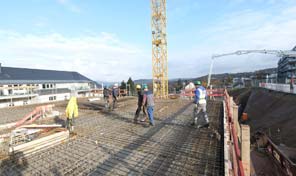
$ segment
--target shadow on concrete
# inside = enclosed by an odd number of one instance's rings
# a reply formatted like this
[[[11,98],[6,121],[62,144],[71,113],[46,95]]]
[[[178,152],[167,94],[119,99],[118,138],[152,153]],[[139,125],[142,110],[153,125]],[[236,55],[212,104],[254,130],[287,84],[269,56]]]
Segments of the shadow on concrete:
[[[64,127],[66,126],[66,120],[61,118],[57,116],[54,118],[54,123],[59,124],[63,125],[61,126]]]
[[[83,103],[80,107],[79,105],[79,109],[84,109],[97,111],[100,110],[104,110],[105,108],[104,104],[92,103]]]
[[[56,166],[54,166],[54,167],[50,169],[51,175],[58,176],[62,176],[62,174]]]
[[[18,176],[27,175],[22,172],[28,167],[28,163],[23,153],[19,152],[16,154],[11,154],[8,158],[1,161],[0,168],[0,175],[7,176]]]
[[[98,165],[96,170],[94,170],[92,174],[89,175],[96,175],[102,171],[102,167],[103,168],[106,168],[107,165],[108,170],[105,169],[105,174],[109,172],[119,164],[122,164],[122,160],[123,160],[130,156],[132,154],[131,150],[132,151],[136,150],[146,142],[153,136],[163,128],[166,124],[167,123],[173,120],[178,116],[184,112],[191,104],[191,102],[183,107],[178,111],[172,115],[172,116],[163,121],[165,123],[162,123],[155,125],[155,127],[150,128],[143,136],[143,137],[137,139],[125,146],[119,151],[111,156],[102,163],[99,165]],[[128,121],[130,121],[131,120],[127,118],[123,118],[115,115],[115,119],[116,117],[118,118],[119,117]],[[114,158],[120,158],[120,160],[114,160]],[[110,166],[110,163],[112,163],[112,166]]]
[[[198,129],[192,130],[196,127],[189,127],[188,125],[167,123],[168,125],[172,125],[180,127],[181,131],[178,131],[171,135],[179,141],[172,141],[171,145],[163,148],[157,158],[144,170],[143,175],[162,175],[169,174],[170,170],[171,169],[177,166],[180,167],[185,166],[189,161],[192,166],[191,170],[183,170],[182,173],[178,173],[178,175],[224,175],[224,169],[223,162],[224,158],[221,154],[224,152],[223,147],[223,141],[219,140],[216,135],[215,131],[219,131],[220,135],[223,133],[222,125],[217,126],[219,129],[215,129],[215,127],[209,129],[205,128]],[[219,124],[223,124],[223,117],[222,115],[223,109],[221,104],[218,110],[219,115],[217,115],[218,119],[210,119],[211,125],[214,121],[218,121]],[[186,157],[186,162],[182,163],[174,162],[177,161],[181,162],[179,156]],[[220,166],[216,165],[217,169],[212,167],[213,163],[215,164],[220,163]],[[200,117],[200,123],[205,123],[204,119]],[[196,148],[194,145],[195,143],[200,147]],[[214,146],[220,144],[221,148]],[[205,144],[205,137],[208,139]],[[214,155],[220,153],[220,155]],[[171,173],[173,175],[177,173]],[[209,145],[212,143],[213,146]],[[195,159],[191,161],[190,159]]]
[[[124,115],[119,114],[115,111],[110,111],[104,110],[106,111],[101,111],[102,114],[106,115],[109,119],[114,120],[119,120],[124,122],[127,123],[137,124],[142,126],[145,127],[149,127],[149,126],[148,122],[141,122],[135,123],[133,118],[129,118],[124,116]]]

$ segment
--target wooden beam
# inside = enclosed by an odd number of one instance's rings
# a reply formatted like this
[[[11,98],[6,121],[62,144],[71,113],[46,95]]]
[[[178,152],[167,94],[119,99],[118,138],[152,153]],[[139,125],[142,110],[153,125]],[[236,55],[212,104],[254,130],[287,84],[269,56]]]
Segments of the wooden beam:
[[[245,175],[250,175],[250,127],[247,125],[241,125],[241,131],[242,149],[242,161]]]

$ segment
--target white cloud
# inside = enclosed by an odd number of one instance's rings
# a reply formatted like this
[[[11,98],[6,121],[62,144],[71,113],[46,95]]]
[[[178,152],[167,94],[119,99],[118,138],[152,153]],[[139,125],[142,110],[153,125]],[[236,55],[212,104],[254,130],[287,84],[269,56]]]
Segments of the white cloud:
[[[94,35],[87,35],[76,37],[67,37],[58,33],[53,33],[44,35],[24,34],[6,31],[0,31],[0,45],[1,61],[4,66],[36,68],[45,69],[77,71],[95,80],[116,80],[120,81],[124,79],[127,80],[130,75],[134,78],[150,77],[151,60],[144,51],[137,47],[123,42],[118,39],[115,34],[106,33],[106,32]]]
[[[169,56],[176,60],[178,59],[183,60],[183,69],[187,68],[187,72],[182,71],[189,77],[194,77],[208,74],[210,63],[210,59],[212,54],[226,53],[244,49],[270,49],[291,50],[296,44],[296,5],[280,9],[277,11],[256,11],[249,9],[242,11],[232,13],[224,16],[217,20],[218,22],[207,28],[200,31],[195,35],[202,36],[200,41],[195,46],[190,48],[185,51],[170,53]],[[216,62],[214,68],[215,73],[250,71],[271,67],[277,67],[278,57],[270,55],[250,54],[252,55],[227,57],[219,59]],[[193,66],[196,69],[192,69]]]

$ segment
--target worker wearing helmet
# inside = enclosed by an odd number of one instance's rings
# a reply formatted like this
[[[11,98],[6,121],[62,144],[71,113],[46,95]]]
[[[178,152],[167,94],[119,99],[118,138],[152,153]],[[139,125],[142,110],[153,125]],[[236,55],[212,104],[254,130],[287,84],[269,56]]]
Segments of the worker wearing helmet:
[[[195,105],[194,109],[193,120],[192,126],[195,126],[200,115],[201,110],[203,114],[206,121],[206,122],[205,126],[209,126],[209,121],[206,110],[207,100],[206,102],[207,94],[206,89],[202,86],[201,81],[196,81],[195,84],[196,88],[194,92],[195,94],[194,105]],[[198,128],[202,127],[202,125],[198,125]]]
[[[142,106],[143,106],[147,107],[147,111],[151,127],[152,126],[154,126],[154,119],[153,115],[154,111],[154,97],[152,92],[148,90],[148,86],[145,86],[144,88],[144,92]],[[147,119],[143,119],[141,121],[143,122]]]
[[[114,110],[116,106],[117,100],[119,95],[118,84],[114,84],[113,88],[112,89],[112,94],[113,102],[113,106],[112,110]]]
[[[138,106],[135,114],[134,121],[136,124],[138,121],[138,120],[141,110],[142,109],[145,116],[146,118],[147,114],[146,109],[143,105],[142,107],[143,97],[143,92],[141,88],[142,88],[141,85],[137,84],[139,85],[136,85],[136,88],[138,96]]]

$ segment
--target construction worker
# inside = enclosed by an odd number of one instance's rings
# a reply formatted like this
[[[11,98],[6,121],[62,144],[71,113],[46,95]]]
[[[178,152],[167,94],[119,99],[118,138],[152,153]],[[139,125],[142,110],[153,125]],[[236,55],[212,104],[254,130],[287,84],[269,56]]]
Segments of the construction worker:
[[[69,131],[69,132],[73,132],[74,130],[74,118],[77,118],[78,116],[78,111],[77,98],[75,97],[71,97],[66,108],[66,115],[67,119],[66,126]]]
[[[143,99],[143,92],[141,88],[141,85],[137,84],[139,85],[136,85],[136,88],[138,96],[138,106],[135,114],[134,121],[136,124],[138,121],[139,116],[140,114],[142,108],[143,110],[143,112],[146,118],[147,114],[146,109],[143,105],[142,107]]]
[[[148,85],[144,86],[144,90],[142,106],[145,107],[147,107],[147,111],[151,127],[152,126],[154,126],[154,119],[153,115],[154,111],[154,97],[152,92],[148,90],[148,86],[146,86]],[[141,121],[143,122],[147,119],[143,119]]]
[[[195,84],[196,88],[194,92],[195,94],[194,104],[195,106],[194,108],[193,119],[194,117],[193,122],[191,125],[194,126],[197,124],[197,121],[200,115],[201,110],[203,114],[205,119],[206,123],[205,125],[198,125],[198,128],[205,126],[208,127],[209,125],[209,121],[206,110],[207,100],[206,102],[207,94],[206,89],[202,86],[201,81],[196,81]]]
[[[112,89],[112,94],[113,102],[113,106],[112,110],[114,110],[116,106],[117,100],[119,95],[118,84],[114,84],[113,88]]]
[[[106,86],[105,85],[103,92],[104,99],[105,103],[105,108],[108,109],[109,109],[110,105],[109,106],[110,101],[109,103],[110,90],[106,88],[108,87]]]

